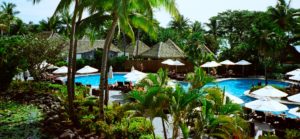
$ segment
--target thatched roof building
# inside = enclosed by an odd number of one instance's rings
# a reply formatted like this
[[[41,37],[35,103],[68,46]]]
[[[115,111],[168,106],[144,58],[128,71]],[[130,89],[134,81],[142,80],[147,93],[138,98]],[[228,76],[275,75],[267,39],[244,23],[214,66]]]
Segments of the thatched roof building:
[[[184,53],[172,40],[169,39],[165,42],[160,42],[152,47],[152,48],[148,50],[141,54],[140,53],[140,57],[148,58],[159,59],[163,59],[172,58],[177,59],[175,58],[181,59],[179,58],[184,58],[186,57]]]
[[[104,47],[105,40],[95,40],[93,44],[92,46],[92,44],[89,40],[83,39],[85,40],[78,40],[77,47],[77,53],[83,53],[91,51],[98,49],[103,49]],[[110,49],[110,51],[118,53],[119,52],[121,52],[121,50],[117,48],[114,44],[111,44]]]
[[[125,52],[129,54],[129,57],[135,57],[150,49],[150,47],[143,42],[139,40],[134,44],[132,43],[126,46],[125,51]],[[123,50],[122,48],[119,49]]]

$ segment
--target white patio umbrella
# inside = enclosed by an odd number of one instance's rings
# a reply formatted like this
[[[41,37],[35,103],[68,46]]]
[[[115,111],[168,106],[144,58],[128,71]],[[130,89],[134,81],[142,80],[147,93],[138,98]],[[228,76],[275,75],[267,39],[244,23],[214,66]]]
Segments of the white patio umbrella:
[[[211,68],[220,66],[222,65],[214,61],[209,61],[211,62],[207,62],[201,65],[201,67],[207,68]],[[209,69],[207,69],[207,74],[209,71]]]
[[[292,71],[286,73],[286,75],[299,75],[300,73],[300,68],[296,69]]]
[[[245,60],[241,60],[235,63],[237,65],[249,65],[253,64]]]
[[[175,73],[177,70],[177,66],[182,66],[186,65],[178,60],[175,60],[173,64],[174,66],[175,64]]]
[[[260,89],[254,91],[250,94],[254,94],[258,96],[264,97],[268,97],[277,98],[286,97],[288,94],[277,89],[273,87],[268,85],[269,86],[266,86]]]
[[[180,60],[175,60],[174,63],[175,66],[184,66],[185,64],[179,61]]]
[[[245,104],[245,107],[255,110],[262,111],[269,111],[267,112],[274,111],[278,111],[276,112],[288,110],[288,107],[286,105],[282,104],[277,101],[273,100],[269,98],[262,98],[264,99],[260,99],[253,101],[250,102]]]
[[[146,77],[148,75],[145,73],[141,72],[137,70],[134,70],[130,72],[123,76],[126,78],[127,82],[128,81],[136,82]]]
[[[209,61],[211,62],[207,62],[201,65],[201,67],[209,68],[221,66],[222,65],[214,61]]]
[[[294,115],[298,117],[300,117],[300,112],[296,112],[299,110],[299,107],[296,107],[291,109],[287,112]]]
[[[68,73],[68,67],[64,66],[63,66],[59,68],[52,72],[55,74],[64,74]]]
[[[175,61],[171,59],[168,59],[162,62],[162,64],[165,64],[171,66],[176,66],[175,72],[176,70],[177,72],[177,66],[182,66],[186,65],[178,60],[175,60]]]
[[[298,81],[300,81],[300,74],[295,75],[288,78],[291,80]]]
[[[59,67],[52,64],[49,64],[47,68],[48,69],[58,69]]]
[[[108,78],[113,78],[113,67],[111,66],[109,67]]]
[[[93,73],[98,72],[98,69],[88,66],[84,66],[84,67],[78,70],[77,69],[77,73],[82,74]]]
[[[131,71],[134,71],[135,69],[133,65],[131,68]]]
[[[251,65],[251,63],[245,60],[241,60],[235,63],[237,65],[241,65],[242,67],[242,73],[244,76],[244,66],[249,65]]]
[[[226,66],[226,74],[228,70],[228,66],[231,65],[235,65],[235,63],[229,60],[225,60],[219,63]]]
[[[235,63],[229,60],[225,60],[221,62],[220,63],[220,64],[225,65],[235,65]]]
[[[300,102],[300,93],[287,97],[288,100],[296,102]]]
[[[166,59],[168,60],[164,60],[164,61],[160,63],[168,65],[173,65],[174,61],[171,59]]]

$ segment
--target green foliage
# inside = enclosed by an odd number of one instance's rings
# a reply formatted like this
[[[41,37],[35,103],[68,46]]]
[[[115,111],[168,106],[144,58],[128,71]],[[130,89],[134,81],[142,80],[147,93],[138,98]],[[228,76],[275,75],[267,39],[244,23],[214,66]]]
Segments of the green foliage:
[[[124,64],[127,59],[127,57],[125,56],[119,56],[121,57],[116,57],[109,59],[109,63],[113,68],[114,66],[114,70],[117,71],[124,71],[125,67],[125,65]]]
[[[24,65],[25,61],[24,52],[26,48],[25,49],[26,42],[23,36],[14,36],[12,37],[0,37],[0,58],[1,56],[0,63],[0,80],[1,84],[0,88],[0,92],[5,91],[10,83],[13,77],[17,72],[17,68],[22,68],[26,65]]]
[[[191,88],[189,89],[199,89],[201,88],[206,84],[214,81],[214,78],[209,75],[207,75],[207,73],[200,67],[195,67],[193,73],[188,73],[186,78],[191,84]]]
[[[288,129],[284,132],[286,132],[285,138],[288,139],[296,139],[300,138],[300,131],[298,130],[292,129]]]
[[[22,138],[26,137],[31,138],[39,138],[42,136],[38,127],[38,123],[43,119],[43,115],[41,110],[39,110],[36,106],[32,105],[25,105],[10,101],[7,102],[1,99],[0,104],[0,125],[1,123],[0,130],[0,137],[3,138]]]
[[[58,53],[60,53],[61,48],[59,47],[62,43],[57,40],[47,40],[39,39],[33,36],[27,35],[29,36],[21,36],[1,37],[0,40],[0,70],[1,76],[0,74],[1,83],[4,83],[0,87],[0,91],[4,91],[7,88],[11,81],[13,76],[17,73],[18,69],[24,70],[28,69],[35,80],[39,80],[41,77],[41,72],[45,71],[46,67],[44,69],[36,68],[42,61],[47,60],[50,62],[55,61],[59,57]]]
[[[59,67],[66,66],[67,66],[67,62],[64,60],[60,60],[62,61],[57,61],[57,62],[53,64]]]

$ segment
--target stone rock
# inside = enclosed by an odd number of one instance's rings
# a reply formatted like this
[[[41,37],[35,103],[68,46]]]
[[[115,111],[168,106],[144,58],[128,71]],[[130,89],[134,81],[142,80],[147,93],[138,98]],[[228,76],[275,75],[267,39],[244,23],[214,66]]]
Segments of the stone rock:
[[[75,138],[75,134],[71,131],[73,130],[68,129],[66,130],[65,131],[65,132],[60,135],[59,138],[62,139],[70,139]]]

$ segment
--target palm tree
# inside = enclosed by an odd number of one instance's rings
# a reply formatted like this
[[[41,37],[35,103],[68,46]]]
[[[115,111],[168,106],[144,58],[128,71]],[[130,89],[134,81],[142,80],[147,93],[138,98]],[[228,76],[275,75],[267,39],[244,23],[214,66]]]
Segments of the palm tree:
[[[283,29],[285,30],[290,28],[291,26],[290,27],[291,20],[293,20],[292,16],[294,15],[291,13],[290,6],[291,0],[290,0],[287,4],[285,0],[278,0],[276,6],[274,7],[269,7],[268,10],[269,11],[271,16],[276,23]]]
[[[168,81],[169,79],[167,70],[164,70],[160,68],[157,73],[158,74],[150,74],[137,85],[142,87],[147,91],[145,92],[140,92],[138,93],[134,92],[130,95],[140,103],[138,104],[143,106],[142,110],[149,109],[148,111],[151,112],[152,116],[153,117],[149,116],[152,123],[153,118],[157,117],[157,116],[161,117],[161,119],[163,127],[164,135],[165,139],[167,139],[167,135],[165,125],[165,121],[167,121],[168,120],[166,115],[164,114],[164,110],[168,108],[169,102],[169,98],[168,94],[172,93],[172,88],[167,86]],[[140,96],[141,94],[145,94],[145,96],[141,98]],[[151,115],[149,114],[148,114],[143,111],[141,112],[147,115]]]
[[[118,24],[121,30],[129,36],[134,43],[134,33],[131,26],[142,29],[146,32],[150,33],[150,36],[155,37],[153,26],[153,21],[152,19],[153,15],[152,10],[153,8],[162,7],[166,8],[168,12],[169,12],[173,15],[177,15],[178,12],[175,6],[175,0],[148,0],[144,1],[134,0],[123,0],[121,1],[105,1],[97,2],[98,4],[102,3],[107,6],[105,10],[109,13],[112,18],[112,24],[106,37],[103,52],[101,70],[100,87],[99,85],[100,91],[100,99],[99,103],[100,113],[100,119],[104,120],[103,101],[103,97],[105,86],[105,80],[106,74],[108,54],[114,33]]]
[[[9,3],[3,2],[1,6],[3,16],[5,19],[8,29],[8,33],[10,33],[10,26],[13,22],[15,19],[15,15],[20,13],[18,12],[20,11],[15,11],[16,5],[12,3]]]
[[[178,137],[178,132],[179,126],[184,134],[184,138],[188,138],[188,136],[186,132],[184,131],[187,131],[187,127],[186,122],[181,119],[187,119],[189,107],[191,107],[190,104],[195,101],[201,96],[203,96],[204,93],[201,92],[197,90],[195,93],[195,90],[186,92],[185,91],[180,85],[177,85],[175,91],[170,94],[170,111],[173,118],[173,134],[172,138],[174,139]]]
[[[206,74],[204,70],[200,67],[195,67],[194,72],[192,73],[188,73],[186,78],[191,84],[191,88],[189,89],[199,89],[201,88],[206,84],[214,81],[214,78]]]
[[[189,19],[184,17],[183,15],[179,15],[178,17],[173,17],[169,24],[169,26],[173,29],[177,30],[178,31],[185,31],[189,29],[189,21],[190,23]]]
[[[210,18],[209,21],[210,19],[210,23],[205,23],[205,24],[209,29],[208,33],[212,35],[213,35],[214,39],[217,40],[218,32],[219,24],[218,26],[218,21],[214,18]]]

